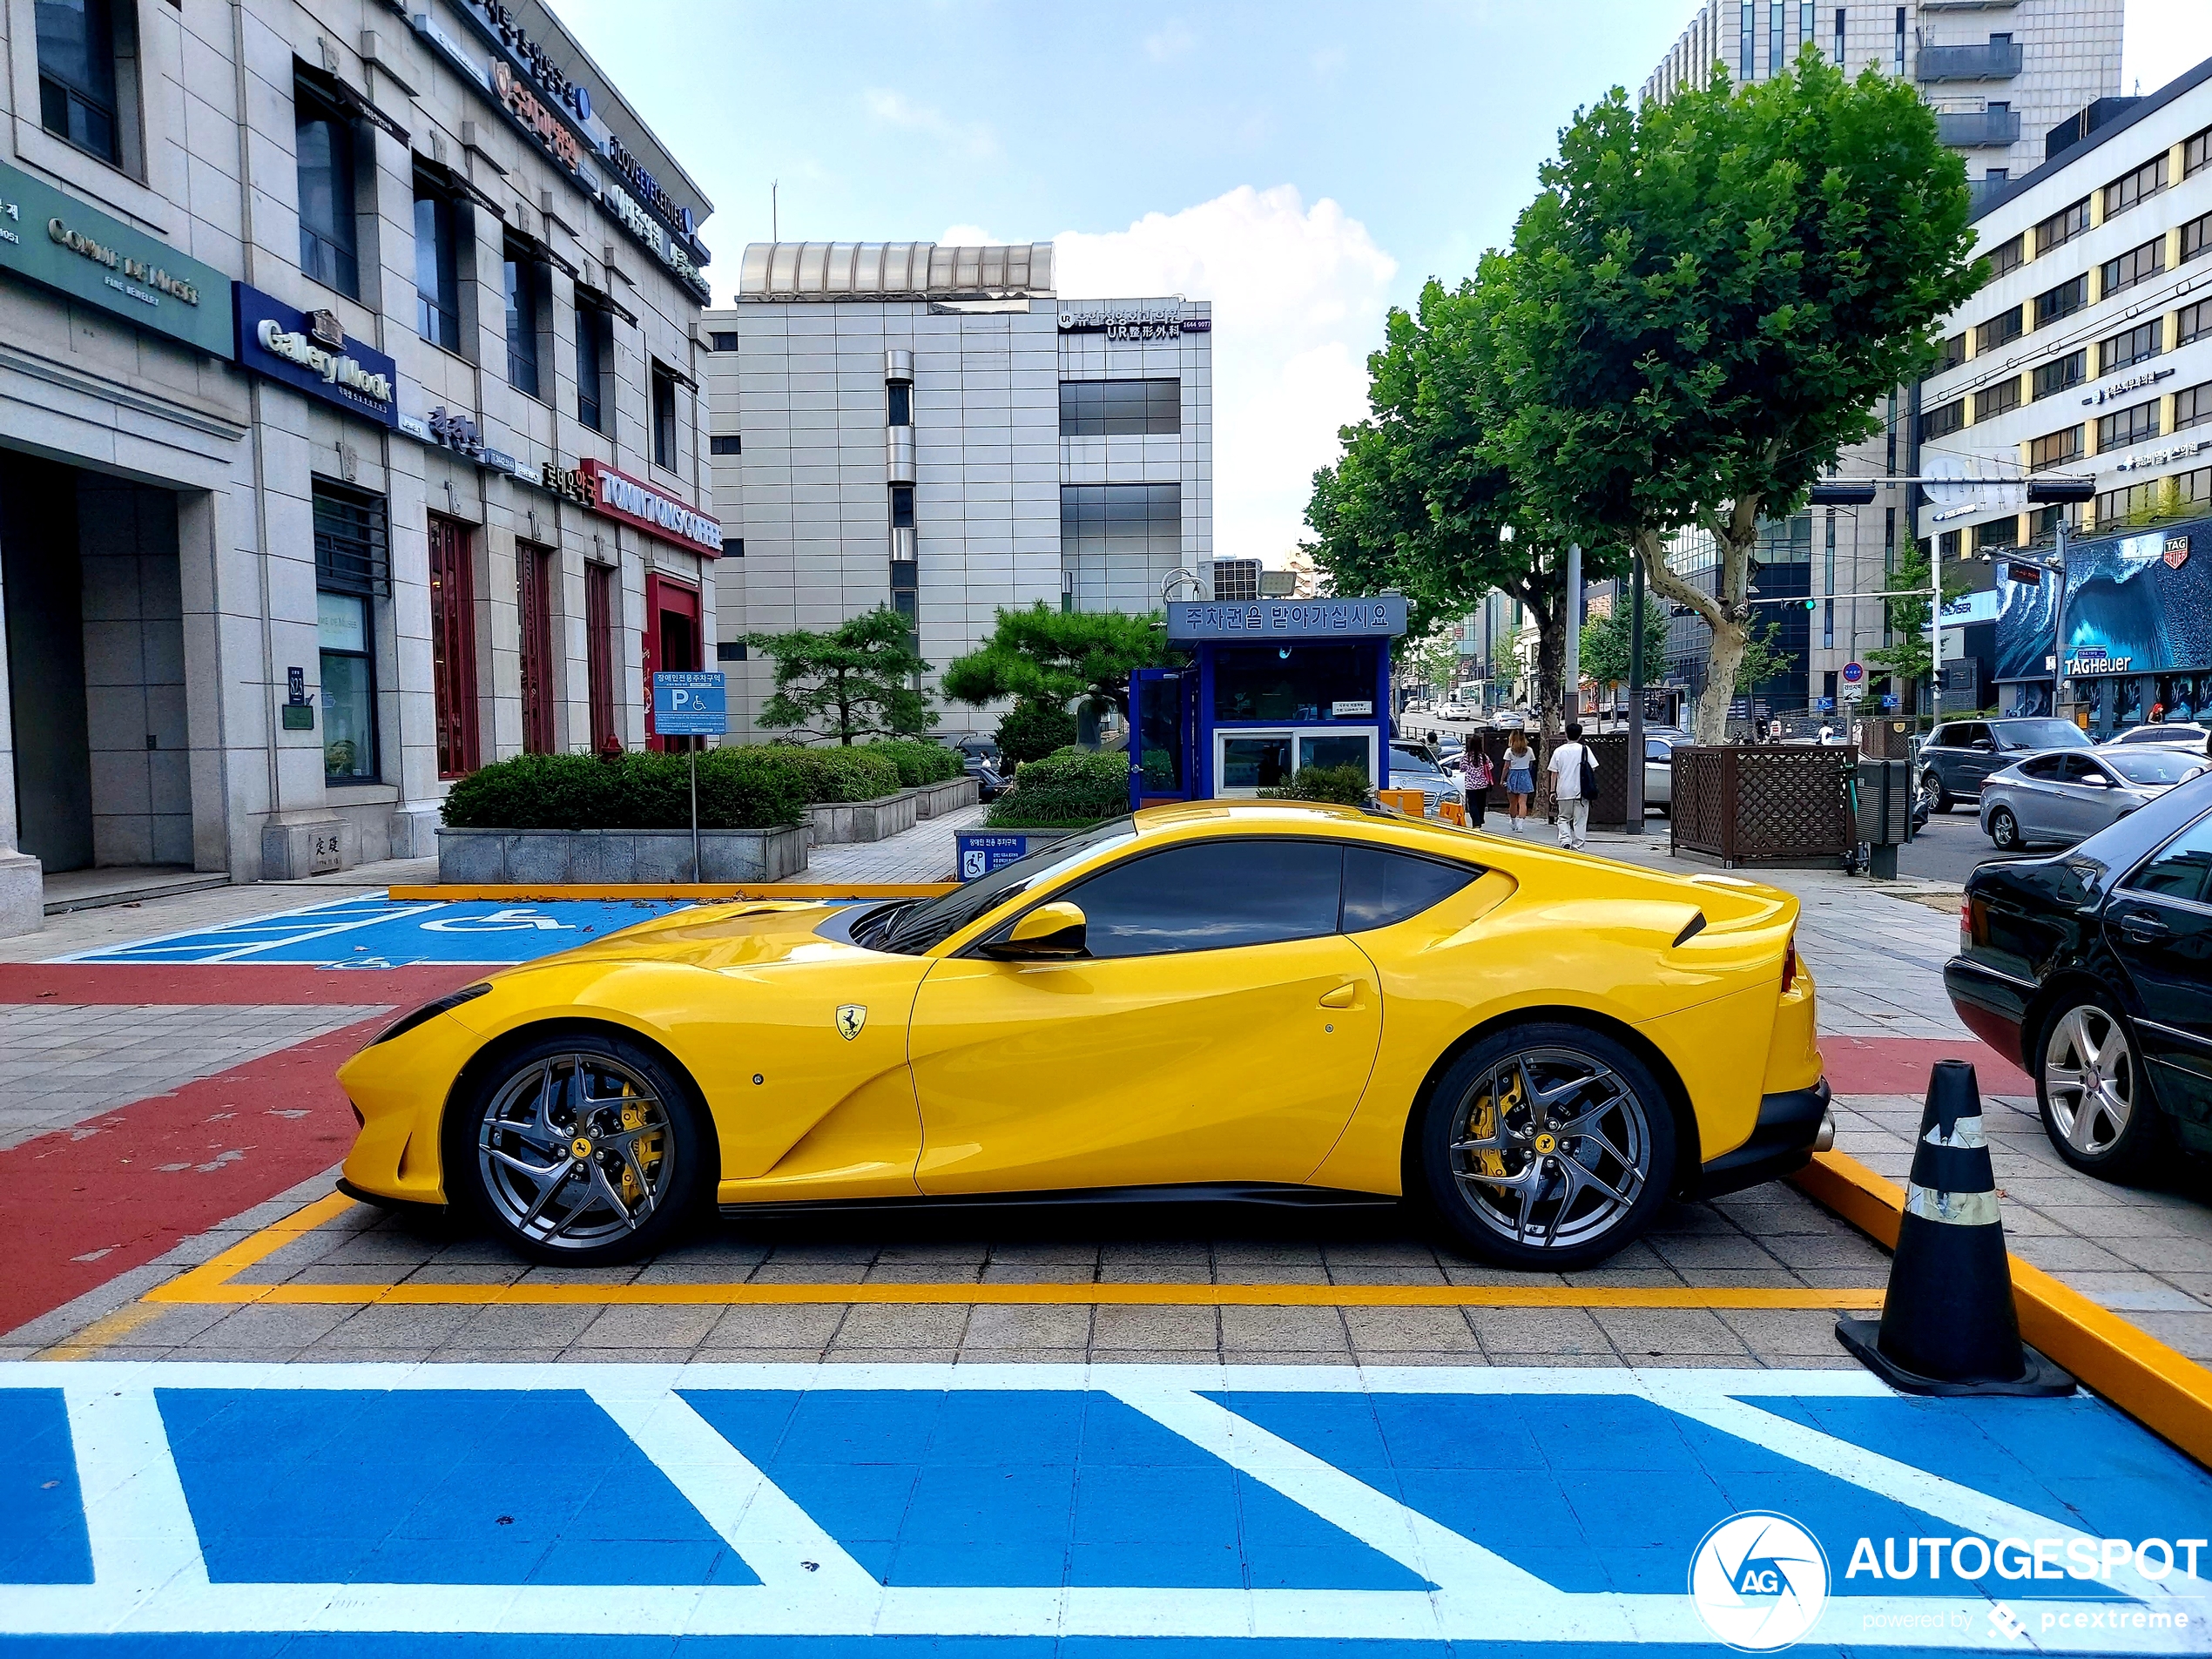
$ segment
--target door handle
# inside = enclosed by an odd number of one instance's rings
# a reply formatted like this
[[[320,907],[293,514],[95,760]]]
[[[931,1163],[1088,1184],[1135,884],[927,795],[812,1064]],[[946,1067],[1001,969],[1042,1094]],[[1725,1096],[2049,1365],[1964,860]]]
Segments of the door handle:
[[[2144,913],[2127,913],[2121,920],[2121,930],[2137,942],[2146,942],[2168,936],[2169,930],[2167,925],[2156,916]]]
[[[1359,989],[1358,981],[1346,983],[1322,995],[1319,1000],[1319,1007],[1334,1009],[1347,1009],[1355,1006]]]

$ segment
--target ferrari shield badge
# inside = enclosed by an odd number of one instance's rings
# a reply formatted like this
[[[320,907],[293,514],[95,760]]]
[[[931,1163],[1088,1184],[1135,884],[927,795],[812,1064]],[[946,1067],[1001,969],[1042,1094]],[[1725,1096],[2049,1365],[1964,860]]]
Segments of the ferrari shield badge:
[[[838,1008],[835,1014],[835,1026],[840,1034],[848,1041],[857,1037],[866,1023],[867,1010],[865,1005],[844,1005]]]

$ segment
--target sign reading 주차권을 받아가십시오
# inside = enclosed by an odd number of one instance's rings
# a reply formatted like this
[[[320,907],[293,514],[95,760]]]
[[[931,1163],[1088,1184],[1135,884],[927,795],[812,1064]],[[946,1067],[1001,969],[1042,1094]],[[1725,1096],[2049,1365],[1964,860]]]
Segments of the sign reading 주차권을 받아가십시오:
[[[238,361],[240,366],[388,427],[397,426],[397,368],[392,358],[362,343],[347,339],[334,312],[303,313],[242,283],[233,285]]]
[[[664,737],[725,734],[727,727],[725,676],[717,671],[670,671],[655,672],[652,681],[654,735]]]
[[[1178,601],[1169,604],[1167,633],[1170,640],[1193,640],[1270,638],[1282,640],[1395,637],[1406,631],[1406,602],[1400,595],[1385,595],[1376,597],[1252,602]]]

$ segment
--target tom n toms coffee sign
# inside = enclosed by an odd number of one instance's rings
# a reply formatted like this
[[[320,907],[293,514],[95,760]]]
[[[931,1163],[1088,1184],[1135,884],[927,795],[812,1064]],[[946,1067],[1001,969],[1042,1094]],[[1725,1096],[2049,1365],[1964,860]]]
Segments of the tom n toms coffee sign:
[[[233,320],[223,299],[230,280],[219,272],[5,164],[0,164],[0,269],[227,360],[233,355]]]
[[[390,357],[345,335],[337,316],[330,311],[300,312],[241,282],[234,286],[238,361],[241,366],[391,428],[398,425],[396,365]]]
[[[718,521],[700,514],[651,486],[591,458],[583,458],[577,469],[588,484],[591,509],[702,556],[719,557],[724,536]]]
[[[1103,333],[1110,341],[1177,339],[1187,332],[1210,332],[1210,317],[1187,315],[1183,302],[1177,300],[1150,304],[1065,307],[1058,314],[1058,327],[1062,333]]]

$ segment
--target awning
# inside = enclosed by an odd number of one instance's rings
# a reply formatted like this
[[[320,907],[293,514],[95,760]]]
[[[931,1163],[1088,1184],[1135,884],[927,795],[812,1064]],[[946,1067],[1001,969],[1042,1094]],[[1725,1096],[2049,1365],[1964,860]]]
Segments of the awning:
[[[349,114],[369,123],[402,145],[409,141],[409,132],[366,96],[331,72],[294,58],[297,77]]]

